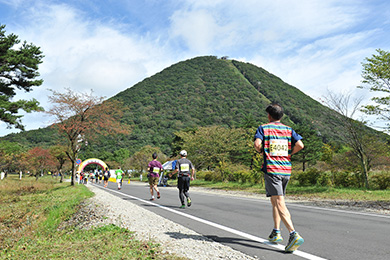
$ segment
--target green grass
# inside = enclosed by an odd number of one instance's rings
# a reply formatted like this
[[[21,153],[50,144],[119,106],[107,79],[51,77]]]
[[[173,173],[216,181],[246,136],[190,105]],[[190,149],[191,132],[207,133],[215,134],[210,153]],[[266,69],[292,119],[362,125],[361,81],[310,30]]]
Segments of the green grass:
[[[61,222],[69,219],[77,210],[80,202],[94,195],[83,185],[70,186],[69,182],[61,184],[49,177],[41,178],[37,181],[33,178],[25,178],[20,182],[16,176],[11,176],[0,182],[0,259],[181,259],[175,256],[162,253],[158,244],[136,240],[133,232],[114,225],[109,225],[89,230],[81,230],[69,225],[63,230],[57,229]]]

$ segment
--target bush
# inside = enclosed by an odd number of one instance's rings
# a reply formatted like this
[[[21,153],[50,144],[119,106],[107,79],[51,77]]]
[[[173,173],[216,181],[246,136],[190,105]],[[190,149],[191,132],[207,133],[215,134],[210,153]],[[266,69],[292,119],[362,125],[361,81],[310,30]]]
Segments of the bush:
[[[252,183],[262,183],[263,177],[261,173],[256,173],[253,171],[249,170],[247,166],[241,165],[233,164],[229,162],[220,162],[219,166],[213,171],[201,171],[197,172],[197,179],[202,179],[206,181],[220,182],[225,181],[225,182]]]
[[[197,171],[196,174],[196,178],[198,179],[202,179],[206,181],[212,181],[216,182],[218,181],[222,181],[222,180],[221,176],[214,171]]]
[[[330,172],[323,172],[318,176],[317,181],[317,185],[322,186],[329,186],[329,187],[333,185],[332,180],[332,173]]]
[[[309,168],[308,170],[304,171],[298,171],[293,173],[291,178],[293,182],[296,181],[298,182],[298,185],[303,186],[315,185],[317,184],[317,180],[321,173],[321,171],[320,171],[315,168]]]
[[[388,188],[390,188],[390,172],[381,172],[383,173],[378,173],[374,174],[369,177],[369,181],[370,185],[373,189],[377,189],[384,190]]]
[[[245,183],[249,178],[250,174],[249,168],[245,166],[224,161],[220,161],[218,167],[216,167],[215,172],[219,175],[222,180],[222,181],[231,182],[241,182]]]
[[[341,172],[334,172],[333,175],[334,181],[334,185],[338,187],[359,187],[359,179],[356,173],[355,173],[343,171]]]
[[[262,184],[263,188],[264,186],[264,172],[257,170],[252,170],[250,174],[250,179],[251,183],[256,184]]]

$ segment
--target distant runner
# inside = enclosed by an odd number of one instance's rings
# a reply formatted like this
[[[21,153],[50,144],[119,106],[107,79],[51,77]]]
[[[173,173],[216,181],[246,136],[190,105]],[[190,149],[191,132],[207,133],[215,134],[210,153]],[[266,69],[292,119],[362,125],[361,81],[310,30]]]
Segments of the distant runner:
[[[304,243],[304,239],[295,231],[289,211],[286,206],[285,201],[286,188],[290,178],[291,172],[291,156],[304,148],[303,142],[301,141],[302,137],[295,132],[292,128],[281,123],[280,121],[284,114],[283,109],[279,104],[271,104],[265,109],[268,114],[269,123],[259,126],[254,137],[254,147],[258,152],[263,154],[264,160],[262,168],[264,174],[266,193],[266,197],[271,197],[271,201],[273,212],[274,228],[268,239],[272,242],[283,242],[280,230],[281,219],[290,233],[288,242],[285,248],[286,253],[295,251],[298,247]]]
[[[120,165],[118,168],[119,168],[119,169],[115,171],[116,177],[116,181],[118,186],[118,190],[120,190],[122,186],[123,177],[124,173],[121,169]]]
[[[153,160],[149,162],[148,167],[147,169],[149,173],[148,175],[150,188],[151,198],[150,200],[154,200],[154,189],[157,193],[157,199],[160,199],[160,194],[159,190],[157,186],[159,178],[159,175],[163,168],[161,163],[157,160],[157,153],[153,153],[152,158],[154,159]]]
[[[169,175],[170,177],[176,173],[178,172],[178,182],[177,186],[179,190],[179,196],[181,203],[181,208],[185,208],[185,196],[187,199],[187,206],[190,207],[192,203],[191,199],[189,194],[190,180],[194,180],[195,169],[191,161],[186,158],[187,156],[187,152],[183,149],[180,153],[181,159],[177,160],[176,166],[174,172],[173,172]],[[191,173],[191,178],[190,176]]]
[[[104,171],[103,175],[104,181],[104,188],[107,188],[108,184],[108,180],[109,180],[111,174],[110,173],[109,169],[107,167]]]

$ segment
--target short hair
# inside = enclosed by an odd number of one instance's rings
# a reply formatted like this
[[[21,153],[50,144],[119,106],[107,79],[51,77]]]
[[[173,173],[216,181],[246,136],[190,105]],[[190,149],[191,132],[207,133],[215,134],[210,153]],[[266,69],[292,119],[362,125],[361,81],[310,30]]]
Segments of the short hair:
[[[282,107],[282,106],[277,103],[273,103],[269,105],[268,105],[266,109],[266,111],[272,118],[276,120],[280,120],[283,116],[284,115],[284,111]]]
[[[152,155],[152,158],[155,159],[157,158],[157,153],[155,151]]]

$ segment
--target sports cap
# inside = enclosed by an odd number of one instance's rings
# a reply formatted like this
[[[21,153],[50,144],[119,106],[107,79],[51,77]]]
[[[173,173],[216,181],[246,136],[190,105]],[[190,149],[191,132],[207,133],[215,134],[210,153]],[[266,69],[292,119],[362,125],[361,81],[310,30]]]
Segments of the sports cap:
[[[186,155],[187,157],[187,151],[186,150],[182,150],[180,153],[180,155],[185,157]]]

